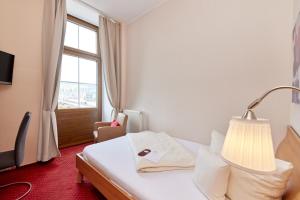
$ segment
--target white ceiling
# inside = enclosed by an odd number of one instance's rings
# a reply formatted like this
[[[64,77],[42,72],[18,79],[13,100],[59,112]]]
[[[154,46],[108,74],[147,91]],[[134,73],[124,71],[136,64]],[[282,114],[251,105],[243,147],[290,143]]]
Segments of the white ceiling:
[[[96,23],[97,19],[91,19],[95,17],[95,10],[93,11],[83,4],[79,2],[82,1],[102,11],[102,13],[116,20],[127,23],[130,23],[154,9],[159,6],[168,0],[67,0],[68,11],[69,13],[78,17],[84,16],[80,18],[84,18],[92,23]]]

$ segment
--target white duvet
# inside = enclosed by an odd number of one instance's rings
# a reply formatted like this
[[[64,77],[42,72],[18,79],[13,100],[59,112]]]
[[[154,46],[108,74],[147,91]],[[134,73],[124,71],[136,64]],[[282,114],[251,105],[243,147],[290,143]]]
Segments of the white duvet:
[[[129,141],[130,146],[132,150],[136,163],[136,167],[137,171],[142,172],[152,172],[173,170],[180,169],[188,169],[194,167],[195,163],[195,159],[194,155],[187,150],[173,138],[165,133],[157,133],[149,131],[143,131],[145,132],[133,133],[128,133],[126,136]],[[160,155],[160,159],[154,162],[149,160],[144,157],[137,155],[142,151],[146,149],[150,149],[152,153],[153,151]]]
[[[193,169],[183,170],[176,170],[160,172],[144,173],[137,173],[135,165],[135,159],[132,154],[132,150],[129,144],[127,136],[123,136],[114,139],[99,143],[88,145],[83,151],[84,158],[97,169],[106,175],[109,179],[132,195],[134,199],[143,200],[208,200],[203,193],[200,192],[192,180],[193,174]],[[176,138],[174,138],[177,142],[194,155],[196,156],[199,148],[203,148],[208,149],[208,146],[193,142]]]

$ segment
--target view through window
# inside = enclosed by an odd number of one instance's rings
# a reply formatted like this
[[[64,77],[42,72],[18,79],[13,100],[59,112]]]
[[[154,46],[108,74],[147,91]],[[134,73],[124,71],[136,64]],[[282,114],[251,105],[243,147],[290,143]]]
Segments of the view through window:
[[[66,30],[64,48],[64,52],[62,60],[61,73],[60,87],[58,105],[58,109],[85,108],[97,108],[98,90],[98,64],[97,41],[97,30],[72,21],[68,20]]]

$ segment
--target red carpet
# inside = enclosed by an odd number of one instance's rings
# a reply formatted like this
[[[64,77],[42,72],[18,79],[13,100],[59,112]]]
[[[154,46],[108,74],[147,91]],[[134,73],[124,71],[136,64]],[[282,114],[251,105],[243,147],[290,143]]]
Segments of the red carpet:
[[[62,156],[46,163],[38,163],[22,167],[21,168],[0,173],[0,186],[12,182],[26,181],[32,183],[32,191],[23,199],[26,200],[32,199],[41,200],[77,200],[81,199],[94,200],[106,200],[91,184],[86,182],[81,184],[76,184],[76,179],[77,171],[75,165],[75,154],[82,151],[85,145],[80,145],[63,149],[61,151]],[[12,186],[8,189],[0,189],[0,200],[12,200],[21,195],[26,190],[25,186]]]

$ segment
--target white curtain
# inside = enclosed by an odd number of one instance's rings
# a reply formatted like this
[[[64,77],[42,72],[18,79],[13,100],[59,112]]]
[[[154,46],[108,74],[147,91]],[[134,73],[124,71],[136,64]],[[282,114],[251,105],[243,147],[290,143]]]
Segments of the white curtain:
[[[121,40],[121,30],[120,23],[115,22],[105,17],[100,16],[99,25],[99,39],[101,59],[103,69],[104,77],[106,88],[107,95],[110,103],[113,108],[113,117],[114,119],[120,110],[121,98],[121,46],[120,48]]]
[[[58,148],[57,125],[55,111],[58,101],[59,86],[60,80],[61,63],[63,50],[66,21],[67,17],[66,10],[66,0],[44,0],[44,10],[43,27],[42,48],[43,72],[42,70],[43,84],[42,99],[39,135],[38,148],[38,161],[47,161],[54,157],[61,156]]]

